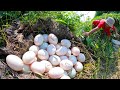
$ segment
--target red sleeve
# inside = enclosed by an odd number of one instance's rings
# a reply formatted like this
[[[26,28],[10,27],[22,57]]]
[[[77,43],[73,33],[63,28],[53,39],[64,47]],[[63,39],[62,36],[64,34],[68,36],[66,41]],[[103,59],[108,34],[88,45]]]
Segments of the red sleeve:
[[[96,26],[99,24],[100,20],[94,20],[92,24]]]
[[[105,22],[104,20],[100,20],[99,25],[98,23],[98,28],[102,28],[104,26]]]

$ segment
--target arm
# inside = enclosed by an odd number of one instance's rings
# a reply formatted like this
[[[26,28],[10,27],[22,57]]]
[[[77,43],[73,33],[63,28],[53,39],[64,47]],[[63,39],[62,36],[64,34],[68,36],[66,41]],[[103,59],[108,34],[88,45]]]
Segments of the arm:
[[[84,36],[88,36],[93,33],[97,31],[97,30],[100,28],[96,27],[94,28],[88,32],[84,32],[83,34]]]
[[[92,24],[93,28],[92,26],[93,29],[88,32],[83,33],[84,36],[88,36],[93,33],[95,32],[104,25],[103,19],[102,21],[98,20],[95,20],[95,22],[94,20]]]
[[[97,27],[93,28],[93,29],[89,31],[89,35],[95,32],[100,28]]]

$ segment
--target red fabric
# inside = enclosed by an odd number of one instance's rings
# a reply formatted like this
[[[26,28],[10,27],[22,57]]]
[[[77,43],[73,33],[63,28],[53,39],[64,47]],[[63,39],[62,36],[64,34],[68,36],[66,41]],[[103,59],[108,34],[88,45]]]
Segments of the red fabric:
[[[92,24],[98,27],[98,28],[102,28],[105,33],[109,36],[111,36],[110,28],[111,29],[114,31],[115,31],[115,27],[113,25],[112,29],[111,27],[105,27],[105,22],[102,18],[101,20],[94,20]]]

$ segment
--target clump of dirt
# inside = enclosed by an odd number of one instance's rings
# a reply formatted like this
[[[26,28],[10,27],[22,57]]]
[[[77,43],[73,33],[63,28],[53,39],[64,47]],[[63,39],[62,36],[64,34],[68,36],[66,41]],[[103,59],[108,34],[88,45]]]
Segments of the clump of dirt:
[[[93,62],[93,59],[91,55],[87,50],[85,46],[81,41],[81,39],[77,37],[71,32],[70,31],[69,27],[66,26],[58,23],[53,20],[49,18],[46,19],[40,19],[36,22],[37,23],[33,25],[27,24],[21,24],[19,20],[12,23],[11,27],[3,29],[6,35],[6,44],[2,47],[0,49],[0,77],[3,78],[12,79],[10,78],[27,79],[33,79],[33,78],[37,79],[38,77],[38,76],[32,73],[30,74],[24,74],[20,72],[16,72],[10,69],[7,65],[5,61],[7,55],[12,54],[19,56],[21,59],[22,57],[22,55],[27,51],[30,46],[34,44],[33,42],[34,36],[41,33],[42,34],[48,34],[52,33],[56,35],[58,37],[59,43],[62,39],[66,39],[65,38],[70,40],[72,44],[72,46],[78,46],[82,52],[86,55],[86,64],[87,60],[92,60]],[[48,78],[45,74],[42,78],[46,79]]]

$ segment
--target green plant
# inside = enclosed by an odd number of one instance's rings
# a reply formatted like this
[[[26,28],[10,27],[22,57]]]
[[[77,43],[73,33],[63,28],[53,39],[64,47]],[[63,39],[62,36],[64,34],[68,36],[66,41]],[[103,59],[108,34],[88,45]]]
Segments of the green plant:
[[[76,12],[70,11],[29,11],[29,13],[24,14],[21,18],[21,19],[24,23],[28,22],[32,24],[33,24],[40,18],[41,18],[45,19],[49,17],[62,24],[66,25],[71,29],[69,30],[74,31],[80,28],[78,27],[80,24],[80,16],[75,13]]]
[[[2,25],[11,24],[11,22],[15,19],[19,18],[23,13],[22,11],[0,11],[0,28]]]
[[[100,64],[99,64],[100,62],[97,62],[95,63],[101,65],[103,68],[104,69],[99,69],[96,71],[95,71],[96,73],[94,77],[98,78],[97,77],[99,76],[101,78],[107,78],[108,75],[113,72],[116,67],[115,66],[115,62],[119,59],[115,58],[119,56],[115,56],[113,46],[111,42],[112,41],[107,38],[108,37],[104,37],[102,36],[101,38],[101,30],[93,34],[86,38],[87,46],[87,48],[91,48],[94,52],[94,54],[96,57],[97,59],[98,57],[101,62],[102,63]],[[118,19],[119,22],[120,18],[119,14],[115,13],[111,13],[107,14],[109,13],[105,13],[100,16],[97,16],[89,22],[89,24],[85,24],[87,25],[85,31],[88,31],[92,29],[92,28],[88,26],[91,24],[92,24],[92,22],[93,20],[102,19],[106,19],[108,17],[112,17]],[[120,28],[119,24],[116,24],[116,26],[118,29],[119,31],[120,29]],[[102,74],[104,75],[101,75]]]

